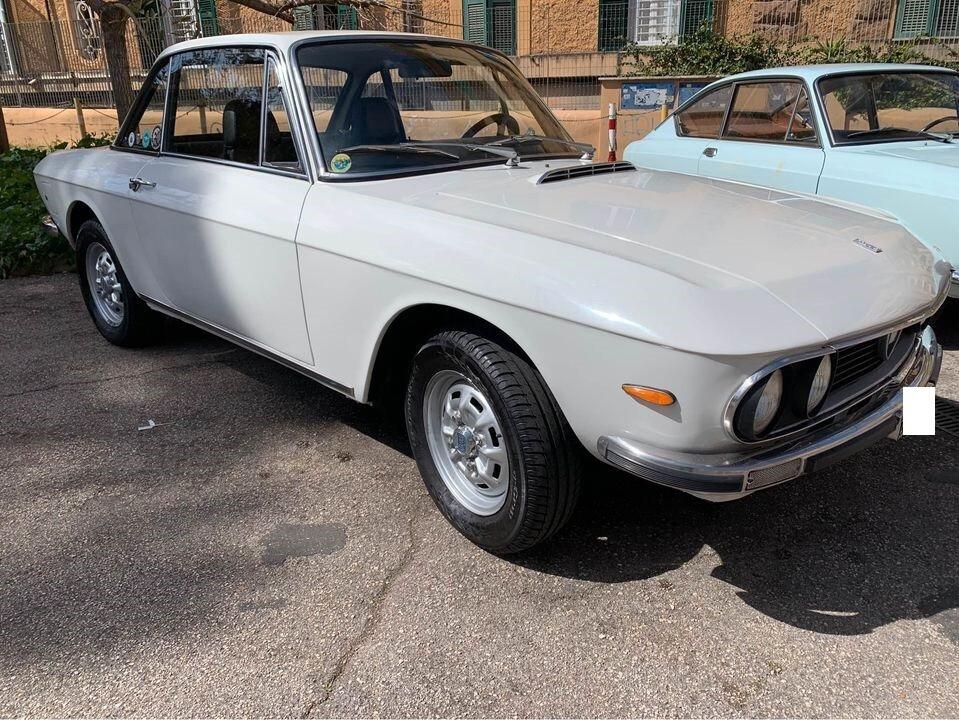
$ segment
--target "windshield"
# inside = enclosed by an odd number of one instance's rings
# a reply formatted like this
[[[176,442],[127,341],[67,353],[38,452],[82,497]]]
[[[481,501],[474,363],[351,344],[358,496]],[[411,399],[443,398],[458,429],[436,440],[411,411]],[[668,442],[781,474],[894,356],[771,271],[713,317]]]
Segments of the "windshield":
[[[476,164],[503,163],[504,159],[583,155],[523,76],[505,58],[494,51],[465,45],[413,41],[341,42],[306,43],[297,50],[297,60],[326,167],[331,173],[345,178],[376,174],[448,169]]]
[[[835,144],[900,141],[930,138],[930,134],[946,137],[959,134],[959,75],[942,72],[897,72],[833,77],[821,79],[818,86]]]

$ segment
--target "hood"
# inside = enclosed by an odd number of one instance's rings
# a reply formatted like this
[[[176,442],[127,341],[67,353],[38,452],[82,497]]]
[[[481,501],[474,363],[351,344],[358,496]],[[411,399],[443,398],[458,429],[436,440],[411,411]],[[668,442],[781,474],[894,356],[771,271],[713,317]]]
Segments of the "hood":
[[[750,186],[655,171],[627,171],[537,184],[544,163],[529,163],[519,168],[494,167],[436,175],[373,184],[357,183],[350,188],[451,215],[519,232],[517,243],[530,234],[654,270],[687,287],[689,301],[723,306],[723,301],[748,296],[766,304],[783,305],[817,331],[821,341],[834,340],[890,324],[930,307],[937,299],[948,280],[951,267],[894,222],[815,199]],[[753,317],[729,318],[728,324],[744,329],[756,325],[765,308],[757,308]],[[649,283],[632,289],[634,296],[659,289]],[[725,306],[742,313],[743,303],[728,302]],[[665,285],[670,293],[676,293],[677,282]],[[596,282],[585,271],[585,263],[583,282]],[[609,263],[595,262],[592,267],[609,267]],[[547,266],[551,257],[543,256],[539,262]],[[553,169],[571,164],[552,162]],[[716,314],[716,306],[700,315]]]
[[[871,156],[890,157],[926,163],[954,169],[959,168],[959,138],[949,143],[933,141],[907,142],[897,142],[874,145],[847,147],[842,150]]]

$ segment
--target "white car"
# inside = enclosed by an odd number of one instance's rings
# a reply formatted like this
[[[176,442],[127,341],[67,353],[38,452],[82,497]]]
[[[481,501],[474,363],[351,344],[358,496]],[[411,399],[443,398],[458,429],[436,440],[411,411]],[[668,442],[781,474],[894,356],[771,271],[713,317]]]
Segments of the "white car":
[[[436,505],[467,538],[498,554],[523,550],[553,535],[569,518],[579,493],[581,449],[636,476],[714,500],[737,498],[820,468],[901,430],[902,386],[924,386],[936,381],[942,352],[927,321],[946,297],[950,266],[888,218],[798,196],[667,173],[639,171],[627,163],[591,163],[505,55],[464,42],[418,35],[316,32],[225,36],[174,45],[160,56],[112,148],[54,153],[38,165],[36,179],[55,226],[76,247],[82,293],[99,332],[118,345],[148,342],[158,312],[185,320],[276,360],[360,402],[401,400],[416,461]]]

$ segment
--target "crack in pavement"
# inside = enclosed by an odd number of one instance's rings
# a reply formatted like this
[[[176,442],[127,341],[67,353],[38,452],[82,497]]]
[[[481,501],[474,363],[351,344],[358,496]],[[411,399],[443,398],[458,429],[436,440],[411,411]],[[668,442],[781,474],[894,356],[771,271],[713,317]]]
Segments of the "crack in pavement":
[[[133,379],[169,370],[192,368],[220,362],[221,357],[237,352],[240,348],[236,348],[204,355],[202,360],[180,364],[167,365],[132,374],[127,374],[61,383],[4,394],[0,394],[0,398],[12,398],[47,392],[64,388],[100,384],[117,380]]]
[[[396,567],[385,576],[378,591],[374,596],[372,605],[360,631],[337,661],[330,676],[322,685],[322,698],[312,698],[300,717],[309,718],[315,709],[329,700],[339,679],[343,676],[353,659],[374,633],[382,618],[383,607],[398,579],[410,566],[418,546],[415,529],[416,523],[425,516],[424,512],[412,515],[408,523],[408,546]]]

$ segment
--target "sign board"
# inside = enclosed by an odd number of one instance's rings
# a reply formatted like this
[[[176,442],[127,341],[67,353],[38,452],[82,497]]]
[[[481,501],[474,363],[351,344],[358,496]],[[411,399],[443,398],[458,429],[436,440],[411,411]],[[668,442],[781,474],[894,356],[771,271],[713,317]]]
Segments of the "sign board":
[[[707,82],[684,82],[679,84],[679,93],[678,104],[681,105],[690,99],[701,90],[711,84]]]
[[[674,82],[666,81],[664,82],[647,82],[623,83],[621,87],[621,100],[620,105],[621,109],[655,109],[666,105],[669,109],[674,106],[676,86]]]

